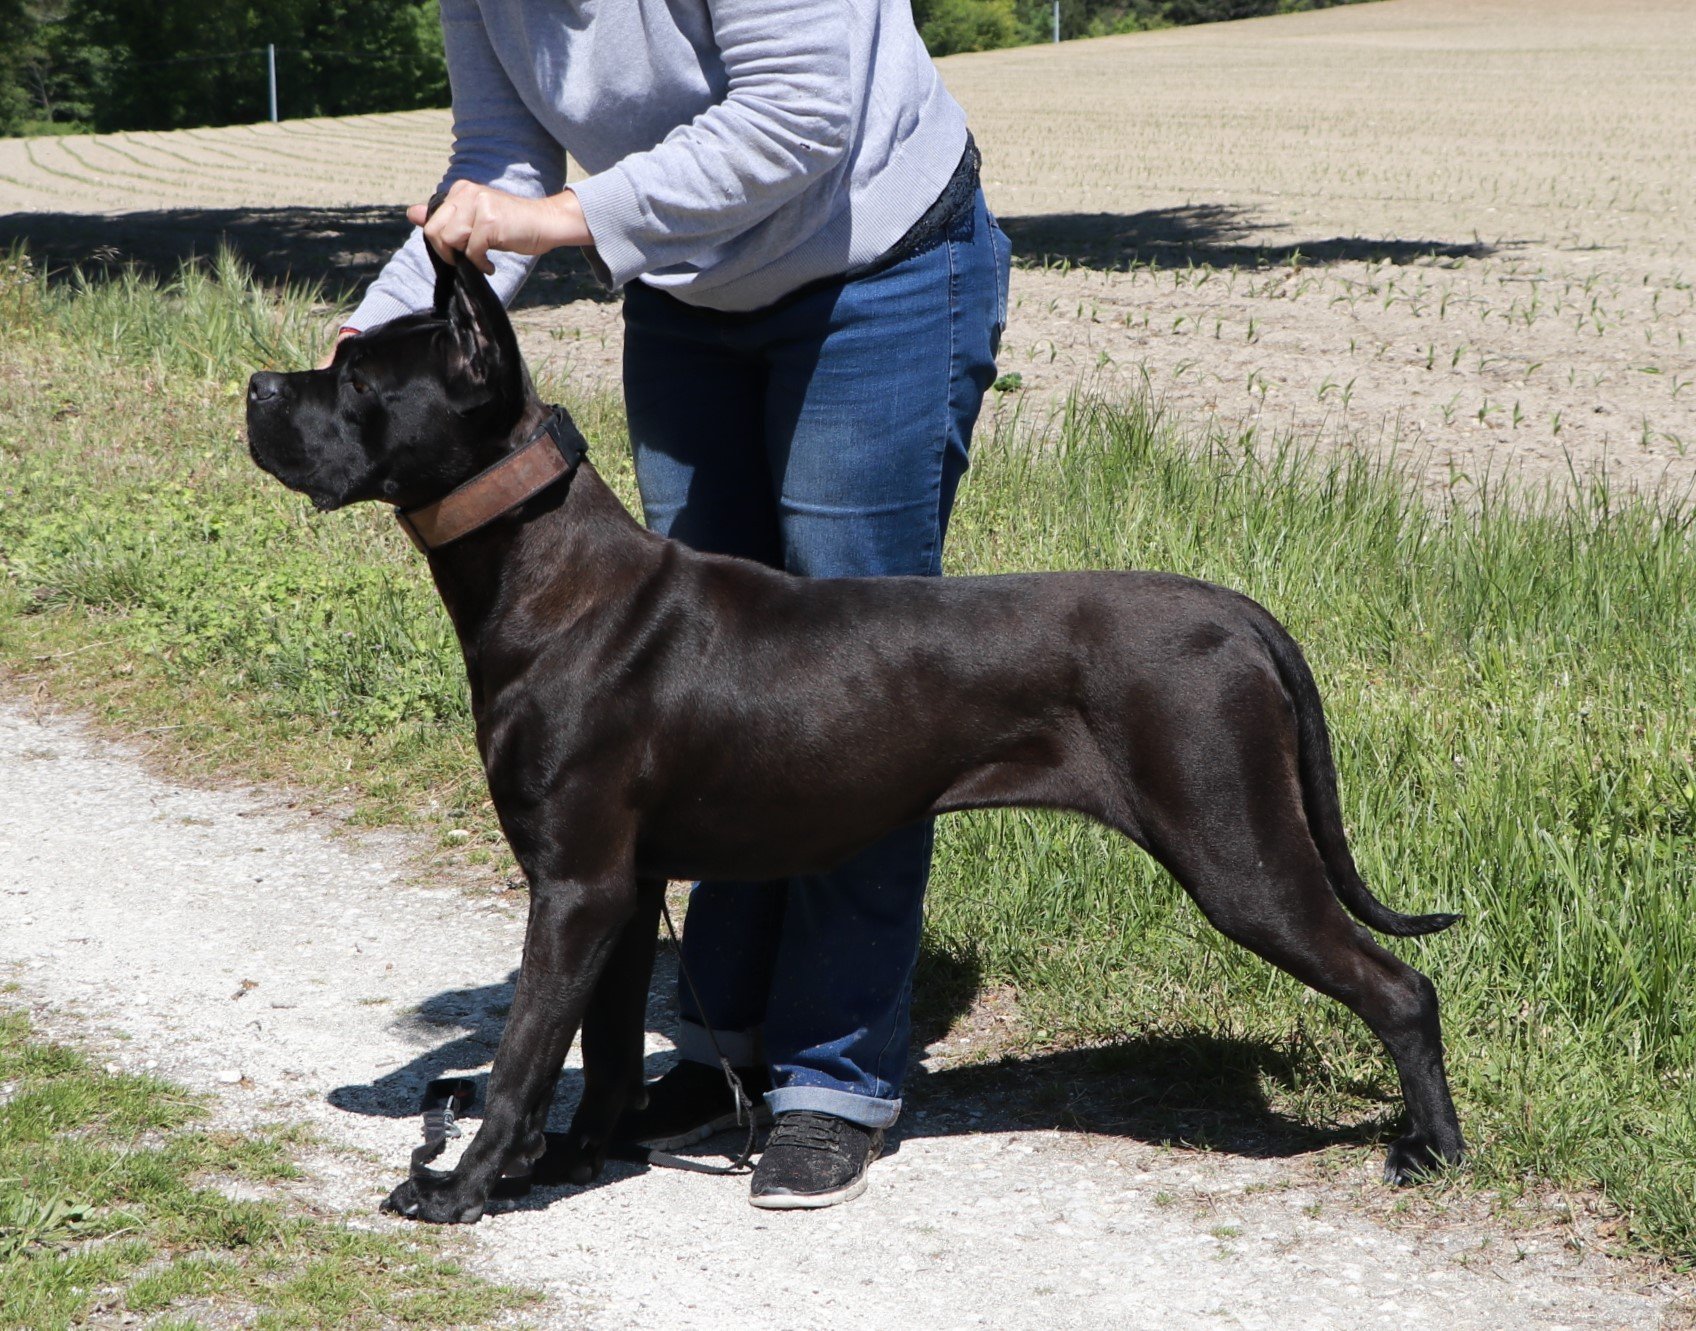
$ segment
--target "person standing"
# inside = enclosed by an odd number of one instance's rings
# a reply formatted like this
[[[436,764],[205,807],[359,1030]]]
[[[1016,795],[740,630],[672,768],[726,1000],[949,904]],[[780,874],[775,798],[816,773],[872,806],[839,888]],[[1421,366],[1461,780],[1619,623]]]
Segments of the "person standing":
[[[915,29],[907,0],[440,0],[453,103],[454,145],[438,209],[410,208],[417,230],[374,281],[344,328],[344,336],[430,306],[433,278],[424,245],[465,252],[509,303],[541,253],[580,246],[603,282],[624,292],[624,393],[639,490],[648,526],[701,550],[745,557],[804,576],[939,575],[948,521],[1006,318],[1009,246],[982,198],[976,146]],[[680,1063],[648,1087],[648,1102],[620,1125],[623,1138],[671,1150],[727,1127],[731,1110],[708,1030],[774,1116],[772,1131],[751,1180],[751,1202],[770,1210],[827,1206],[857,1196],[899,1110],[932,831],[929,822],[903,828],[829,873],[768,883],[702,882],[692,890],[681,949],[701,999],[681,990]],[[565,185],[566,149],[588,174]]]

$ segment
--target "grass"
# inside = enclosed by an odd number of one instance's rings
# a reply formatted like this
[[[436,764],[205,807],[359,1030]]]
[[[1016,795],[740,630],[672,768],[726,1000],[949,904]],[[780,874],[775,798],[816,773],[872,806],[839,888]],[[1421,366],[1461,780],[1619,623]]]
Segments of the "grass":
[[[1305,645],[1327,698],[1348,821],[1365,877],[1399,909],[1464,911],[1457,930],[1398,948],[1438,983],[1457,1091],[1481,1178],[1510,1189],[1529,1179],[1598,1183],[1632,1211],[1635,1233],[1663,1251],[1696,1256],[1691,1163],[1696,1156],[1695,1040],[1689,1018],[1696,970],[1696,616],[1696,553],[1690,510],[1643,501],[1616,507],[1604,486],[1569,502],[1487,494],[1471,509],[1441,511],[1358,458],[1325,462],[1287,450],[1268,460],[1225,440],[1185,453],[1149,413],[1084,409],[1071,415],[1048,450],[993,448],[981,456],[951,549],[962,568],[1160,566],[1241,587],[1275,610]],[[1265,1088],[1271,1103],[1312,1121],[1359,1119],[1394,1083],[1354,1019],[1223,942],[1149,860],[1094,826],[1063,818],[1005,815],[955,821],[941,841],[932,941],[1015,983],[1037,1028],[1084,1040],[1226,1037],[1295,1047],[1292,1061]]]
[[[1634,1241],[1673,1258],[1696,1259],[1696,1027],[1696,911],[1696,549],[1690,511],[1670,502],[1620,501],[1601,483],[1573,499],[1470,491],[1466,509],[1429,504],[1388,470],[1225,438],[1188,441],[1146,407],[1080,402],[1034,447],[1013,421],[981,441],[951,536],[950,571],[1111,566],[1164,567],[1241,587],[1273,608],[1305,644],[1327,699],[1355,851],[1370,883],[1400,910],[1462,910],[1467,920],[1445,936],[1396,946],[1438,982],[1458,1099],[1475,1155],[1471,1178],[1491,1188],[1599,1186],[1627,1212]],[[304,363],[317,325],[305,296],[260,299],[230,266],[218,282],[190,276],[169,287],[47,288],[16,260],[0,308],[14,334],[0,351],[1,423],[0,654],[17,669],[140,735],[163,725],[180,760],[348,792],[368,817],[471,832],[471,853],[498,863],[502,854],[478,779],[455,648],[419,563],[382,514],[367,510],[320,519],[246,463],[238,391],[254,365]],[[1059,817],[1006,814],[950,818],[942,826],[928,928],[931,951],[1017,991],[1028,1042],[1187,1049],[1196,1078],[1225,1077],[1219,1058],[1242,1060],[1275,1109],[1310,1123],[1392,1124],[1393,1077],[1359,1023],[1221,940],[1149,861],[1091,824]],[[593,399],[579,403],[597,462],[630,495],[617,411]]]
[[[156,1078],[103,1072],[77,1051],[34,1037],[23,1014],[0,1011],[0,1324],[35,1331],[139,1320],[174,1331],[239,1323],[262,1331],[483,1326],[529,1298],[468,1275],[451,1258],[452,1241],[434,1232],[364,1232],[290,1211],[278,1202],[230,1196],[296,1178],[290,1156],[301,1142],[286,1131],[220,1132],[197,1125],[202,1107],[184,1092]]]

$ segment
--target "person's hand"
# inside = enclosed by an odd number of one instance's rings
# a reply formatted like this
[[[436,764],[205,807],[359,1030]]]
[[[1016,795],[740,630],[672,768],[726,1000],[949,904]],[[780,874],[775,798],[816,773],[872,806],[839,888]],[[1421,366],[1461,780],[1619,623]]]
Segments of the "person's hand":
[[[446,260],[456,251],[462,252],[486,275],[494,273],[487,251],[494,249],[536,256],[565,245],[587,246],[594,243],[575,193],[569,189],[542,199],[525,198],[463,180],[454,182],[434,214],[426,218],[427,204],[413,205],[407,212],[408,220],[423,227],[426,240]]]
[[[316,368],[321,370],[329,368],[333,362],[340,343],[350,337],[357,335],[361,330],[348,326],[344,326],[339,329],[336,337],[330,348],[318,364]]]

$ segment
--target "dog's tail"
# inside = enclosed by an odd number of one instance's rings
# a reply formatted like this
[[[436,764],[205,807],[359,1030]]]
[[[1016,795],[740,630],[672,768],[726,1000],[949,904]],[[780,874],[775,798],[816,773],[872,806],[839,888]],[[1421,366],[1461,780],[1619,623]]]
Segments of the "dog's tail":
[[[1452,913],[1405,915],[1386,906],[1373,895],[1357,871],[1345,834],[1330,738],[1317,685],[1297,643],[1270,614],[1262,611],[1264,618],[1257,618],[1259,631],[1295,708],[1299,743],[1298,767],[1304,806],[1312,836],[1320,852],[1334,893],[1350,912],[1375,931],[1396,936],[1413,936],[1434,933],[1455,924],[1462,917]]]

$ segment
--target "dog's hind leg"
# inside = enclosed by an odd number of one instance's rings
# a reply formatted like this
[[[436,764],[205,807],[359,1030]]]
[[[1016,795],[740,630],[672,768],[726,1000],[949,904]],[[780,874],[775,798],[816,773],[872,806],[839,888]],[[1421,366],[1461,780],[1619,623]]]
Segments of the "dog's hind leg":
[[[1221,855],[1217,843],[1241,840],[1241,829],[1219,828],[1212,844],[1161,858],[1220,932],[1356,1013],[1384,1044],[1396,1066],[1408,1116],[1409,1132],[1391,1146],[1385,1169],[1386,1180],[1405,1184],[1435,1164],[1458,1162],[1464,1146],[1446,1079],[1436,992],[1428,978],[1383,948],[1346,915],[1333,896],[1316,849],[1293,846],[1230,847]],[[1289,832],[1291,843],[1306,835],[1303,827]]]
[[[1391,1146],[1384,1174],[1392,1182],[1409,1182],[1436,1164],[1458,1162],[1464,1145],[1446,1080],[1436,992],[1428,978],[1387,951],[1345,912],[1333,889],[1305,815],[1287,704],[1280,697],[1263,709],[1251,688],[1231,701],[1232,725],[1203,726],[1202,738],[1151,756],[1166,768],[1166,780],[1141,783],[1140,836],[1220,931],[1316,990],[1350,1007],[1383,1042],[1396,1066],[1407,1110],[1409,1132]]]
[[[664,880],[639,881],[637,913],[625,924],[590,999],[582,1026],[583,1092],[567,1135],[567,1156],[563,1163],[564,1178],[571,1183],[586,1184],[599,1174],[615,1127],[626,1109],[634,1107],[644,1088],[644,1032],[648,997],[656,948],[657,926],[664,894]]]

